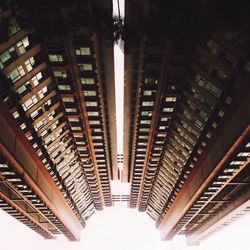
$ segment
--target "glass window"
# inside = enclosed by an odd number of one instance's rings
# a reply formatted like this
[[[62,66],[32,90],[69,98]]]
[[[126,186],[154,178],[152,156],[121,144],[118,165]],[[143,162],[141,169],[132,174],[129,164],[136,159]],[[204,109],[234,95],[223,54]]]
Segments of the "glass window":
[[[147,139],[148,137],[149,136],[139,135],[139,139]]]
[[[63,56],[62,54],[50,54],[49,56],[49,60],[52,62],[63,62],[64,61]]]
[[[6,66],[8,62],[9,61],[11,60],[11,52],[15,51],[14,50],[14,47],[11,47],[11,48],[7,50],[1,54],[0,55],[0,68],[3,69],[5,65]]]
[[[150,124],[151,122],[151,120],[141,120],[140,123],[143,124]]]
[[[90,52],[90,48],[88,47],[78,47],[80,48],[76,48],[75,53],[76,51],[76,55],[90,55],[91,53]]]
[[[24,123],[23,122],[20,126],[20,127],[23,131],[26,127],[26,124]]]
[[[27,51],[27,47],[30,45],[29,40],[27,35],[26,37],[24,37],[21,41],[17,42],[17,43],[16,45],[18,50],[21,55],[25,53]]]
[[[92,78],[81,78],[81,83],[84,84],[94,84],[94,79]]]
[[[93,139],[102,140],[103,139],[102,136],[93,136],[92,135]]]
[[[169,96],[165,98],[165,101],[168,102],[176,102],[177,98],[175,97],[171,97]]]
[[[77,112],[77,109],[75,108],[66,108],[66,112],[68,113],[72,113]]]
[[[173,112],[174,110],[174,108],[163,108],[163,112]]]
[[[139,131],[142,132],[149,132],[149,128],[139,128]]]
[[[152,90],[145,90],[144,92],[143,90],[143,95],[146,96],[151,96],[153,92]]]
[[[13,114],[13,117],[16,119],[20,116],[18,112],[16,110]]]
[[[23,85],[19,87],[16,91],[19,95],[20,95],[26,91],[27,89],[24,83]]]
[[[74,98],[72,97],[64,97],[63,96],[62,101],[66,103],[70,102],[74,102]]]
[[[237,155],[240,156],[245,157],[249,157],[250,156],[250,152],[241,152]]]
[[[142,106],[153,106],[154,104],[154,102],[152,101],[143,101],[142,104]]]
[[[102,129],[98,128],[96,128],[92,130],[94,131],[92,132],[96,132],[99,133],[97,132],[102,132]]]
[[[220,96],[222,92],[220,89],[209,81],[207,81],[206,84],[205,88],[212,94],[217,97],[221,97]]]
[[[161,121],[168,121],[170,119],[167,117],[163,117],[162,116]]]
[[[34,95],[26,101],[25,101],[23,105],[22,103],[22,106],[24,110],[25,111],[32,107],[32,106],[38,102],[37,97]]]
[[[154,78],[145,78],[145,84],[157,84],[158,82],[158,80]]]
[[[25,75],[25,72],[22,65],[19,66],[11,72],[8,74],[8,77],[12,80],[13,84],[15,82],[23,76]]]
[[[58,85],[58,89],[64,91],[70,91],[71,90],[71,86],[69,85]]]
[[[98,103],[94,101],[95,102],[87,101],[86,104],[86,106],[91,107],[89,106],[96,107],[98,106]]]
[[[39,108],[32,112],[31,115],[30,115],[33,120],[39,116],[39,114],[40,114],[44,113],[42,112],[42,108],[40,106]]]
[[[54,76],[56,77],[63,78],[67,78],[67,72],[65,71],[53,71]]]
[[[96,96],[96,91],[92,91],[88,90],[90,91],[84,91],[84,96]]]
[[[67,119],[71,122],[78,122],[79,120],[79,118],[77,117],[70,117]]]
[[[80,126],[73,126],[71,127],[73,131],[77,131],[78,129],[78,131],[82,129]]]
[[[44,98],[45,94],[49,91],[48,90],[47,86],[46,86],[43,88],[39,91],[38,90],[38,95],[40,99]]]
[[[40,84],[40,81],[43,77],[42,72],[38,72],[35,76],[31,78],[31,80],[33,83],[33,85],[34,87]]]
[[[89,71],[93,70],[92,64],[88,63],[89,64],[78,64],[80,68],[81,71]]]
[[[34,64],[35,66],[35,61],[34,57],[31,57],[31,58],[26,61],[25,60],[25,65],[28,72],[30,72],[33,68]]]
[[[152,111],[142,111],[141,114],[143,116],[150,116],[151,118],[152,114]]]
[[[159,126],[159,130],[165,130],[166,128],[166,126]]]
[[[88,116],[99,116],[99,112],[95,111],[97,112],[89,112],[91,111],[87,112],[88,114]]]
[[[98,120],[91,120],[88,122],[92,125],[99,125],[100,123],[100,121]]]

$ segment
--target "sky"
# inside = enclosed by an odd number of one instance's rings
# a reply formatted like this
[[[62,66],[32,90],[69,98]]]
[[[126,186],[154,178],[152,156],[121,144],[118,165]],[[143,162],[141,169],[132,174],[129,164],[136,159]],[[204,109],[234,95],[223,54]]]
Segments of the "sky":
[[[70,242],[62,236],[55,240],[46,240],[6,213],[0,210],[0,250],[54,250],[58,249],[63,250],[117,250],[115,249],[124,250],[210,250],[220,250],[224,249],[231,250],[248,250],[250,245],[250,239],[249,235],[250,229],[250,215],[234,223],[202,243],[199,247],[186,247],[185,240],[183,237],[178,237],[171,241],[161,241],[159,232],[155,227],[154,221],[145,213],[141,213],[136,210],[127,208],[121,205],[116,207],[106,208],[102,211],[96,212],[87,222],[86,228],[82,231],[81,242]]]

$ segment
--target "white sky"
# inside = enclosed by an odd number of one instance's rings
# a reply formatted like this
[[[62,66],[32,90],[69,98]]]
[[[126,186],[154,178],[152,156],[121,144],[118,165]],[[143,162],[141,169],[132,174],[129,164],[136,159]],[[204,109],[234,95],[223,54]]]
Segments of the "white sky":
[[[62,237],[57,240],[46,240],[6,213],[0,210],[0,250],[55,250],[118,250],[182,250],[220,250],[224,249],[231,250],[245,250],[249,249],[250,243],[250,239],[249,235],[250,229],[250,215],[242,220],[236,222],[222,231],[210,238],[199,247],[186,247],[184,239],[181,237],[170,242],[160,241],[160,236],[158,230],[156,230],[154,221],[147,215],[136,210],[129,209],[124,207],[119,207],[106,208],[100,212],[96,212],[87,222],[87,226],[82,232],[81,242],[70,242]]]

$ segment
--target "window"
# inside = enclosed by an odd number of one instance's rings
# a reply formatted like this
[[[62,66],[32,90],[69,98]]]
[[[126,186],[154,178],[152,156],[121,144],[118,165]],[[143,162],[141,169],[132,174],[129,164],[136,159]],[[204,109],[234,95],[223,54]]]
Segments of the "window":
[[[142,106],[153,106],[154,104],[154,102],[152,101],[143,101],[142,104]]]
[[[168,121],[170,119],[167,117],[162,117],[161,120],[163,122]]]
[[[75,53],[76,51],[76,55],[90,55],[91,53],[90,52],[90,48],[88,47],[78,47],[80,48],[76,48]]]
[[[54,62],[63,62],[64,60],[63,59],[63,55],[59,54],[52,54],[50,55],[49,56],[49,61]]]
[[[58,85],[58,89],[64,91],[70,91],[71,90],[71,86],[69,85]]]
[[[147,116],[151,117],[152,116],[152,112],[150,111],[142,111],[141,114],[143,116]]]
[[[67,78],[67,72],[65,71],[53,71],[54,76],[56,77],[63,78]]]
[[[102,129],[98,128],[93,129],[93,132],[98,133],[98,132],[102,132]]]
[[[86,104],[87,107],[97,107],[98,105],[98,103],[96,102],[87,101]]]
[[[23,76],[25,75],[25,72],[22,65],[19,66],[11,72],[8,74],[8,77],[12,80],[13,84],[15,82]]]
[[[91,71],[93,69],[92,64],[78,64],[80,68],[81,71]]]
[[[30,72],[33,68],[34,64],[35,66],[35,61],[34,57],[31,57],[31,58],[26,61],[25,60],[25,65],[28,72]]]
[[[24,123],[23,122],[20,126],[20,127],[23,131],[26,127],[26,124]]]
[[[0,55],[0,69],[3,69],[11,59],[12,55],[11,57],[11,53],[14,51],[14,47],[11,47],[11,48],[7,50],[1,54]]]
[[[159,130],[165,130],[166,128],[166,126],[159,126]]]
[[[163,112],[173,112],[174,110],[174,108],[163,108]]]
[[[168,96],[169,97],[166,97],[165,101],[168,102],[176,102],[177,98],[176,97],[172,97]]]
[[[32,83],[33,81],[33,85],[34,87],[38,85],[39,85],[40,81],[43,77],[42,72],[38,72],[35,76],[31,78]]]
[[[64,97],[63,96],[62,101],[66,103],[70,102],[74,102],[74,98],[72,97]]]
[[[16,110],[13,114],[13,117],[16,119],[20,116],[18,112]]]
[[[38,95],[40,99],[44,98],[45,94],[49,91],[48,90],[47,86],[46,86],[43,88],[39,91],[38,90]]]
[[[27,50],[27,48],[30,44],[28,38],[28,36],[24,37],[21,41],[17,42],[17,43],[16,45],[18,50],[21,55],[25,53]]]
[[[71,127],[73,131],[78,131],[82,129],[80,126],[73,126]]]
[[[149,128],[139,128],[139,131],[142,132],[149,132]]]
[[[240,152],[237,156],[245,157],[249,157],[250,156],[250,152]]]
[[[42,108],[41,107],[35,110],[35,111],[30,114],[32,115],[30,115],[33,120],[37,118],[39,115],[40,113],[40,116],[43,112],[42,113]]]
[[[151,120],[141,120],[140,123],[143,124],[150,124],[151,122]]]
[[[94,125],[100,125],[100,121],[98,120],[91,120],[90,119],[89,124]]]
[[[92,78],[81,78],[81,83],[84,84],[94,84],[94,79]]]
[[[90,91],[84,91],[84,96],[96,96],[96,91],[92,91],[88,90]]]
[[[71,122],[79,122],[79,118],[77,117],[70,117],[67,119]]]
[[[219,88],[209,81],[208,81],[203,77],[199,74],[197,74],[195,78],[195,82],[197,82],[199,86],[201,86],[205,88],[207,90],[212,94],[217,97],[219,97],[220,96],[222,92]]]
[[[100,140],[104,139],[101,137],[103,136],[93,136],[93,139]]]
[[[195,82],[198,83],[199,86],[204,86],[205,80],[205,78],[199,74],[196,74],[195,78]]]
[[[210,93],[217,97],[221,97],[220,96],[222,92],[220,89],[209,81],[207,81],[205,87]]]
[[[32,106],[38,102],[37,97],[34,95],[26,101],[25,101],[23,105],[22,103],[22,106],[24,110],[25,111],[32,107]]]
[[[157,84],[158,82],[158,80],[154,78],[145,78],[145,84]]]
[[[47,124],[47,120],[48,119],[44,118],[42,120],[37,123],[36,123],[34,127],[37,132],[40,128],[41,128]]]
[[[83,138],[83,134],[74,134],[73,136],[76,138]]]
[[[23,93],[27,90],[26,86],[24,85],[26,84],[22,85],[16,90],[17,93],[21,95]]]
[[[99,112],[89,112],[91,111],[87,112],[88,114],[88,116],[99,116]]]
[[[69,113],[73,113],[77,112],[77,109],[75,108],[66,108],[66,112]]]
[[[149,137],[147,136],[141,135],[137,137],[139,137],[139,139],[147,139]]]
[[[145,90],[144,92],[143,90],[143,95],[146,96],[151,96],[153,92],[152,90]]]

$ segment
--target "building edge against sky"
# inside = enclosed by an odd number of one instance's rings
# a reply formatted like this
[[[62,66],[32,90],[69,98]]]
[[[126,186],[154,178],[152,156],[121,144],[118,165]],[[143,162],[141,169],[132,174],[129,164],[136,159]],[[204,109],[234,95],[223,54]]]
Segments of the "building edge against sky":
[[[53,238],[60,232],[72,240],[79,240],[79,230],[85,226],[85,221],[96,211],[115,204],[111,191],[111,181],[120,179],[131,184],[128,206],[147,213],[156,223],[164,239],[170,239],[177,234],[185,234],[190,244],[194,244],[230,222],[233,218],[249,212],[249,205],[244,206],[249,199],[249,157],[250,153],[249,134],[249,79],[248,38],[232,32],[216,32],[196,34],[188,33],[184,36],[166,35],[158,22],[166,5],[158,5],[148,1],[126,1],[125,28],[133,35],[125,34],[125,61],[123,169],[120,176],[117,166],[116,128],[112,29],[109,22],[112,18],[112,1],[87,1],[70,3],[70,8],[63,3],[55,13],[48,3],[36,6],[33,13],[15,3],[11,11],[7,4],[14,1],[2,1],[1,6],[1,39],[0,49],[1,85],[0,90],[1,132],[0,207],[48,239]],[[190,15],[197,15],[202,5],[198,2],[186,6]],[[21,28],[30,17],[34,18],[34,26],[25,29]]]
[[[70,239],[79,239],[80,228],[85,226],[85,221],[97,210],[102,210],[104,206],[112,206],[113,202],[111,194],[110,181],[118,179],[118,170],[116,166],[116,130],[112,32],[97,32],[101,27],[94,26],[95,13],[99,11],[106,14],[105,19],[112,18],[112,1],[96,1],[93,5],[90,0],[82,3],[72,2],[69,7],[67,1],[63,2],[58,10],[51,9],[51,4],[40,3],[29,13],[29,6],[20,6],[14,1],[2,1],[1,6],[1,22],[4,26],[0,48],[1,60],[1,116],[3,127],[1,134],[1,208],[8,212],[21,221],[47,238],[53,238],[55,234],[63,233]],[[34,17],[34,26],[23,29],[17,21],[27,21]],[[93,26],[89,25],[88,20],[93,21]],[[62,18],[66,24],[62,28]]]
[[[201,239],[231,222],[229,214],[234,218],[239,217],[241,213],[234,216],[231,212],[249,200],[249,157],[250,153],[249,134],[249,125],[250,115],[248,110],[249,102],[249,62],[247,57],[248,43],[248,27],[242,27],[241,33],[229,31],[202,31],[198,25],[196,30],[174,30],[178,25],[171,27],[171,21],[165,12],[169,9],[170,18],[193,22],[193,16],[199,16],[201,8],[210,8],[204,3],[187,3],[185,16],[178,7],[164,2],[136,1],[126,1],[125,16],[125,30],[134,31],[132,37],[126,34],[128,41],[125,45],[125,71],[124,168],[125,169],[123,179],[131,182],[130,201],[129,207],[145,211],[156,221],[156,225],[161,231],[162,239],[170,239],[177,234],[185,234],[190,244],[196,244]],[[249,212],[249,207],[245,205],[243,214]],[[226,221],[219,222],[224,216],[228,216]],[[211,230],[213,224],[221,224],[216,227]]]

